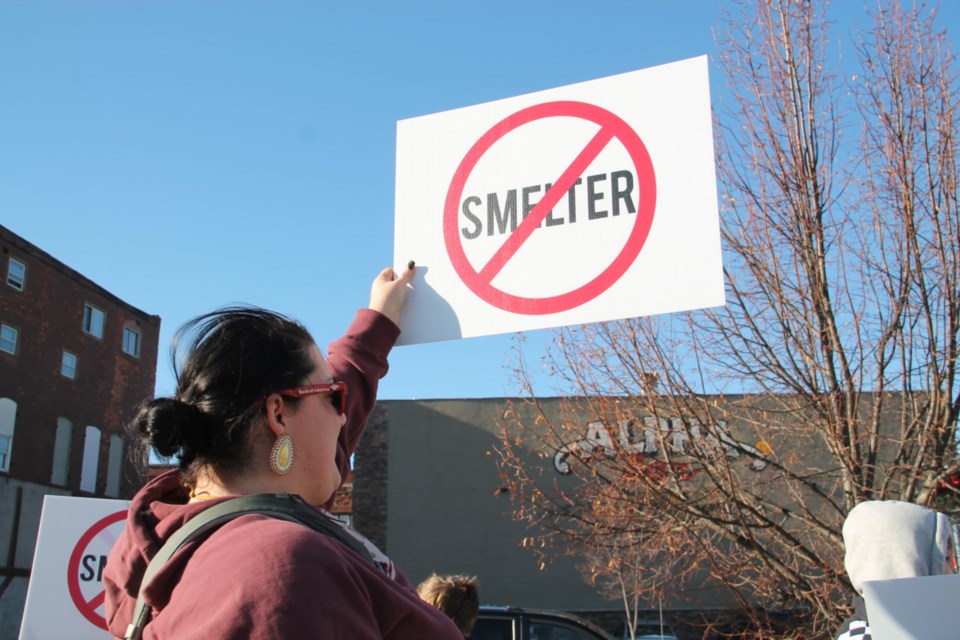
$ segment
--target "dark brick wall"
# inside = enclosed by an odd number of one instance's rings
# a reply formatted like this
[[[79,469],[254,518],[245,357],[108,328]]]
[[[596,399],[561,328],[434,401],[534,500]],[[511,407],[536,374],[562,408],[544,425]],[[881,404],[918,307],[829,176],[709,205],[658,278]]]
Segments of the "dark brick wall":
[[[355,454],[353,480],[353,515],[355,528],[388,554],[387,526],[388,450],[389,416],[387,410],[378,403],[369,419],[366,428]]]
[[[139,403],[154,392],[160,319],[136,309],[0,225],[0,321],[19,330],[17,355],[0,352],[0,397],[12,398],[17,404],[16,429],[12,448],[9,476],[23,481],[50,484],[58,416],[69,419],[73,426],[67,489],[78,493],[86,427],[95,426],[101,430],[100,458],[96,491],[99,496],[106,488],[110,434],[125,436],[124,428]],[[81,330],[85,303],[105,312],[104,336],[101,340]],[[128,498],[143,481],[142,472],[129,462],[125,450],[120,495]],[[7,284],[7,272],[10,256],[27,266],[25,286],[21,292]],[[130,326],[141,333],[140,357],[135,357],[121,351],[124,326]],[[78,356],[77,379],[65,378],[60,372],[64,349]]]

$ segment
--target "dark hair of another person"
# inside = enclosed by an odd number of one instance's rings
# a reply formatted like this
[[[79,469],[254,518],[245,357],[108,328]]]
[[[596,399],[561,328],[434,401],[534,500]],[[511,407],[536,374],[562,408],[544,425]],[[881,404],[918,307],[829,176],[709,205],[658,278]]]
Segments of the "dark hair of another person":
[[[169,458],[175,455],[188,483],[192,483],[200,466],[209,465],[221,474],[229,475],[245,469],[250,456],[249,427],[263,409],[262,399],[272,393],[300,385],[315,369],[309,350],[314,342],[308,331],[298,322],[276,313],[256,307],[243,306],[226,308],[202,315],[184,324],[178,331],[171,348],[171,359],[177,383],[176,396],[157,398],[144,403],[130,426],[145,444],[154,448],[160,456]]]
[[[423,600],[437,608],[448,616],[457,626],[466,637],[471,633],[479,614],[479,599],[477,581],[475,577],[460,575],[441,576],[433,574],[418,585],[417,592]]]

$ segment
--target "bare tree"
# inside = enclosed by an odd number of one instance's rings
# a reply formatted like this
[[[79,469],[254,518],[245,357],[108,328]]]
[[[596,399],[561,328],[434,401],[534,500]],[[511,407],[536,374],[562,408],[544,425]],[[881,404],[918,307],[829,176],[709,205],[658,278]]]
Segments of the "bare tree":
[[[717,110],[716,129],[727,303],[719,309],[558,330],[543,367],[567,393],[556,404],[542,401],[527,387],[528,404],[506,412],[499,458],[502,472],[511,479],[517,517],[536,525],[527,544],[545,556],[565,552],[583,557],[586,574],[647,607],[705,589],[720,589],[728,603],[750,613],[759,637],[828,638],[843,616],[851,587],[843,570],[840,526],[851,506],[865,499],[899,499],[935,506],[953,487],[944,480],[957,474],[958,340],[960,333],[960,214],[957,203],[959,86],[948,36],[935,27],[935,12],[891,2],[877,4],[870,27],[857,37],[858,73],[848,74],[832,50],[825,3],[796,0],[743,0],[718,39],[718,64],[725,76],[729,103]],[[552,470],[529,451],[555,456]],[[779,611],[794,612],[789,625],[778,626]],[[530,380],[521,365],[518,379]]]

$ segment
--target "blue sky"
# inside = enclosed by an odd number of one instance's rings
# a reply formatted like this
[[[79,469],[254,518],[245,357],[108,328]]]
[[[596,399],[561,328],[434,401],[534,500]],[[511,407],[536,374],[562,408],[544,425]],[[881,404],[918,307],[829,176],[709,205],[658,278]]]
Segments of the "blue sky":
[[[396,121],[715,52],[713,29],[720,27],[720,1],[656,2],[525,0],[366,2],[247,1],[4,0],[0,4],[0,223],[135,306],[163,318],[157,392],[168,395],[174,388],[166,351],[175,328],[195,315],[230,303],[247,302],[278,310],[302,320],[323,347],[343,332],[357,307],[365,306],[373,275],[392,262]],[[397,348],[381,390],[381,399],[502,397],[519,393],[510,373],[513,336],[495,336]],[[860,0],[835,2],[838,39],[865,22]],[[946,2],[939,24],[960,25],[960,7]],[[534,359],[550,334],[542,330],[526,336]],[[724,81],[712,66],[712,92],[719,98]],[[542,380],[537,391],[551,395],[550,380]]]

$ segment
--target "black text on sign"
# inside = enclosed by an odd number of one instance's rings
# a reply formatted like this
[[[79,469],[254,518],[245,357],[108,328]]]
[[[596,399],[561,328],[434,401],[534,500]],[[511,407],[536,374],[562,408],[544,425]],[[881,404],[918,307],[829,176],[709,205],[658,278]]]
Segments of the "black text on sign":
[[[633,173],[629,169],[586,176],[586,185],[583,178],[578,178],[567,191],[566,195],[537,227],[542,228],[576,223],[580,220],[594,220],[602,219],[624,213],[637,213],[633,195],[635,180]],[[538,203],[540,196],[550,190],[552,183],[509,189],[502,195],[494,191],[483,196],[472,195],[463,199],[461,209],[463,224],[460,230],[463,237],[468,240],[476,239],[484,234],[490,236],[506,234],[516,230],[519,220],[525,219]]]

